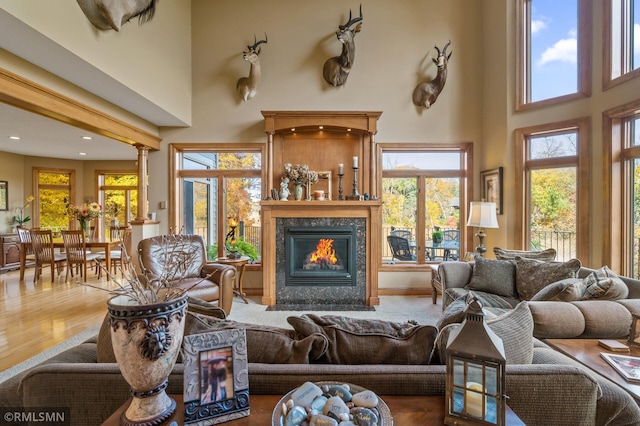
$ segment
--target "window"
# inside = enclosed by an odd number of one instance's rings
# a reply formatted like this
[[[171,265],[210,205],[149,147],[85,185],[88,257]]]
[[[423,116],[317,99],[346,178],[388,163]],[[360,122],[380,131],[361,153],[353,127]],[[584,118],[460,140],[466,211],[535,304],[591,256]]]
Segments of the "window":
[[[36,206],[34,206],[34,212],[36,216],[33,223],[43,229],[50,229],[55,232],[65,229],[69,229],[72,220],[67,216],[65,200],[70,201],[74,201],[75,197],[75,170],[70,170],[48,169],[34,168],[34,180],[37,184],[36,193]]]
[[[640,75],[640,0],[604,0],[604,34],[603,47],[605,51],[603,66],[603,86],[604,90],[636,77]]]
[[[378,146],[382,167],[382,187],[381,191],[383,203],[382,212],[382,261],[386,264],[422,264],[433,261],[451,260],[460,259],[466,237],[466,227],[461,225],[461,217],[466,217],[466,207],[469,196],[470,186],[467,180],[467,174],[470,169],[470,160],[471,144],[461,144],[453,146],[426,146],[422,144],[380,144]],[[438,232],[446,240],[454,240],[453,246],[439,241]],[[399,250],[402,246],[409,244],[408,252]]]
[[[576,120],[516,130],[516,201],[517,217],[521,219],[516,224],[516,245],[521,248],[531,250],[554,248],[557,252],[557,260],[564,261],[574,258],[589,259],[588,197],[589,193],[589,142],[588,135],[589,119]]]
[[[604,126],[607,131],[605,135],[605,177],[604,188],[611,188],[610,194],[605,201],[603,222],[604,242],[602,264],[607,264],[619,274],[640,278],[640,100],[604,112]]]
[[[197,144],[173,144],[172,149],[172,161],[175,163],[171,170],[176,170],[171,190],[175,195],[176,204],[172,208],[171,224],[174,229],[203,236],[212,257],[223,256],[224,239],[229,230],[228,219],[234,217],[240,221],[235,236],[249,243],[260,253],[261,247],[260,201],[262,197],[262,172],[263,144],[217,144],[213,145]]]
[[[99,203],[102,205],[105,212],[103,226],[101,232],[106,232],[112,223],[116,223],[122,227],[128,226],[129,222],[134,219],[137,211],[137,186],[138,180],[137,171],[96,171],[99,185]]]
[[[537,106],[547,105],[590,96],[591,72],[591,21],[592,9],[591,0],[517,0],[517,34],[516,109],[522,110]]]

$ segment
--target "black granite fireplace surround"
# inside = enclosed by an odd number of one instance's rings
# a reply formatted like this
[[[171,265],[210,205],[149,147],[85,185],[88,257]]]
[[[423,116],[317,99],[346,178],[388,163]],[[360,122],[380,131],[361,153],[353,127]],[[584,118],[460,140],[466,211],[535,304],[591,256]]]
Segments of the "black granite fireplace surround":
[[[276,309],[355,310],[374,309],[366,306],[366,220],[362,218],[276,218]],[[323,269],[303,268],[304,259],[320,238],[333,238],[337,253],[344,265],[344,270],[337,267],[327,267]],[[309,230],[319,231],[316,237]],[[293,252],[292,249],[304,252]],[[299,241],[295,244],[296,236]]]

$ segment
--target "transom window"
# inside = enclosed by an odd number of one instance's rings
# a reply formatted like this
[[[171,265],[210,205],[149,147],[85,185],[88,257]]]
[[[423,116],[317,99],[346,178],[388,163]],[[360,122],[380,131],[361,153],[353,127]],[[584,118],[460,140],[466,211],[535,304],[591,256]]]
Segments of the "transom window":
[[[603,64],[603,86],[604,90],[636,77],[640,75],[640,0],[604,0],[604,23],[605,27],[603,45],[605,52]]]

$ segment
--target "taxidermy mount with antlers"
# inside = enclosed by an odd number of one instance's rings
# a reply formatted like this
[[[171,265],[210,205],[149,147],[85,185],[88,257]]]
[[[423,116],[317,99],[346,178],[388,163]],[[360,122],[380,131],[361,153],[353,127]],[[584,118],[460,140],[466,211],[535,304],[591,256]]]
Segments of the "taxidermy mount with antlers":
[[[121,26],[133,18],[138,17],[140,25],[148,22],[153,18],[158,0],[77,0],[77,2],[88,19],[95,27],[101,30],[108,30],[113,29],[120,32]]]
[[[254,44],[251,46],[247,46],[248,50],[243,52],[243,58],[250,63],[250,72],[248,77],[242,77],[238,80],[236,88],[243,100],[246,101],[254,97],[261,78],[261,71],[259,57],[261,50],[258,46],[263,43],[267,44],[267,36],[265,32],[265,39],[263,40],[257,41],[254,34]]]
[[[343,85],[346,81],[353,64],[355,55],[355,45],[354,40],[356,33],[360,32],[362,24],[361,22],[363,18],[361,4],[360,6],[360,16],[352,19],[350,10],[349,20],[343,25],[339,25],[339,29],[336,33],[338,40],[343,44],[342,48],[342,52],[340,56],[329,58],[325,63],[323,69],[323,76],[326,82],[335,87]],[[357,23],[357,25],[352,30],[351,26]]]
[[[451,43],[450,39],[441,52],[437,46],[434,46],[438,54],[436,59],[432,59],[437,67],[437,74],[435,78],[430,81],[418,83],[413,92],[413,103],[417,106],[428,108],[435,103],[439,95],[443,89],[447,78],[447,65],[452,53],[446,54],[447,48]]]

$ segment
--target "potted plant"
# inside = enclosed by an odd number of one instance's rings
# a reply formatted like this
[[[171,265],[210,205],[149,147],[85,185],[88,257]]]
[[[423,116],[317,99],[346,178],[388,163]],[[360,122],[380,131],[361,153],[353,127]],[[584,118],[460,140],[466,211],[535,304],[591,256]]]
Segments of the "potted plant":
[[[443,234],[439,227],[438,226],[434,226],[434,230],[432,233],[432,240],[434,244],[438,244],[442,243],[443,238]]]
[[[229,243],[227,247],[237,252],[239,256],[248,256],[252,262],[258,259],[259,255],[255,246],[247,241],[240,237],[241,238],[236,239],[234,243]],[[216,242],[215,244],[208,246],[207,252],[209,260],[213,260],[218,257],[218,246]]]
[[[14,220],[18,223],[20,227],[25,226],[23,225],[31,220],[32,219],[28,216],[24,216],[24,209],[30,206],[33,201],[34,201],[35,197],[31,195],[26,198],[26,203],[21,207],[16,207]]]

